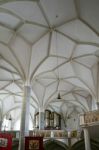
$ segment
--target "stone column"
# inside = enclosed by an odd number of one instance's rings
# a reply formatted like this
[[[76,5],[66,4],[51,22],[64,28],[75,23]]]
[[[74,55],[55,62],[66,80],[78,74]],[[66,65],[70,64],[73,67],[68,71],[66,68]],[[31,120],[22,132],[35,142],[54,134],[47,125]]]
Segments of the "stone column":
[[[89,134],[88,127],[84,127],[83,130],[84,130],[84,134],[85,146],[85,150],[91,150],[90,135]]]
[[[19,150],[24,150],[25,148],[24,149],[25,145],[24,146],[25,142],[24,144],[25,141],[25,136],[28,136],[29,134],[29,110],[30,102],[31,90],[30,86],[24,86],[24,89],[23,102],[21,116],[21,122],[20,133],[19,146]]]
[[[71,148],[71,138],[68,138],[68,144],[70,150]]]
[[[8,120],[8,128],[11,132],[11,126],[12,120]]]
[[[2,120],[0,120],[0,132],[2,128]]]
[[[39,109],[39,130],[44,130],[44,109],[40,108]]]
[[[96,53],[97,58],[98,57],[97,70],[97,76],[98,74],[97,79],[97,103],[96,101],[97,110],[99,110],[99,52],[97,50]]]
[[[0,108],[0,132],[2,128],[2,124],[3,120],[2,122],[3,119],[2,114],[2,110]]]
[[[68,144],[70,150],[71,147],[71,131],[68,131]]]
[[[97,107],[97,110],[99,110],[99,102],[96,103]]]
[[[14,125],[15,123],[13,119],[11,122],[11,128],[12,132],[14,129]]]

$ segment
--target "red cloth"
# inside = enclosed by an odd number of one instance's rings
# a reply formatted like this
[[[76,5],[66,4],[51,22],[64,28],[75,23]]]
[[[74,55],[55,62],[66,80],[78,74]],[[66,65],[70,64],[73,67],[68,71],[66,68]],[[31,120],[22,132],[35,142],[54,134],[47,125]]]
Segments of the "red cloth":
[[[43,147],[43,137],[34,137],[30,136],[32,137],[25,137],[25,150],[44,150]]]
[[[12,135],[5,133],[0,133],[0,137],[1,141],[3,140],[6,140],[6,145],[2,146],[0,146],[0,150],[12,150]],[[0,145],[1,145],[1,144],[0,143]],[[2,142],[1,142],[1,143],[2,143]]]

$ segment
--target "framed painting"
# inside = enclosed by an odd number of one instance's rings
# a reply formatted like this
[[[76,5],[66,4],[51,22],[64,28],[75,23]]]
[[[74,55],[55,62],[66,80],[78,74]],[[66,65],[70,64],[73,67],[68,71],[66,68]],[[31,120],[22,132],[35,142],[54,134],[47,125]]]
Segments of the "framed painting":
[[[12,150],[12,135],[10,134],[4,133],[0,133],[0,150]]]
[[[39,150],[39,140],[31,140],[33,139],[29,140],[29,150]]]
[[[25,150],[43,150],[43,137],[25,137]]]

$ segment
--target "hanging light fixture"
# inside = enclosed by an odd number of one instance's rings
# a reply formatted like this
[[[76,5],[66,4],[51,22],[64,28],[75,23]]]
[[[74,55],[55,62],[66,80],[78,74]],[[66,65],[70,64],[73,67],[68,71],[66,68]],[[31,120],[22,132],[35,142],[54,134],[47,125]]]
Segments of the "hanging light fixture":
[[[10,114],[9,119],[9,121],[12,121],[12,118]]]
[[[57,98],[57,99],[61,99],[61,96],[59,92]]]
[[[59,73],[58,66],[59,65],[58,58],[58,53],[57,40],[57,31],[56,33],[56,50],[57,62],[57,69],[58,79],[58,83],[60,79],[59,77]],[[58,92],[57,99],[59,99],[60,101],[61,97],[60,92]],[[59,85],[58,84],[58,86],[59,86]]]

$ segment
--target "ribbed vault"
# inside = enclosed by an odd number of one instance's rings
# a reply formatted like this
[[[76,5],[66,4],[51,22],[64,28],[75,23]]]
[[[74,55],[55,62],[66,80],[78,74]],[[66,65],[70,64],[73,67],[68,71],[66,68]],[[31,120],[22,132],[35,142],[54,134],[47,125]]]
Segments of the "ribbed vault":
[[[8,113],[12,114],[12,118],[15,118],[16,110],[19,112],[16,116],[16,120],[20,119],[20,111],[22,102],[23,88],[25,84],[31,85],[32,91],[31,95],[30,108],[30,117],[33,121],[34,112],[38,111],[38,106],[47,109],[51,109],[60,112],[64,114],[67,113],[72,114],[70,113],[76,110],[79,113],[83,111],[87,111],[92,109],[92,105],[99,100],[99,92],[98,88],[99,84],[98,77],[99,79],[99,72],[98,55],[96,55],[99,50],[99,21],[98,17],[99,11],[99,0],[49,0],[22,0],[18,1],[14,0],[0,0],[0,101],[1,117],[3,117]],[[58,92],[61,96],[61,100],[57,99]]]

